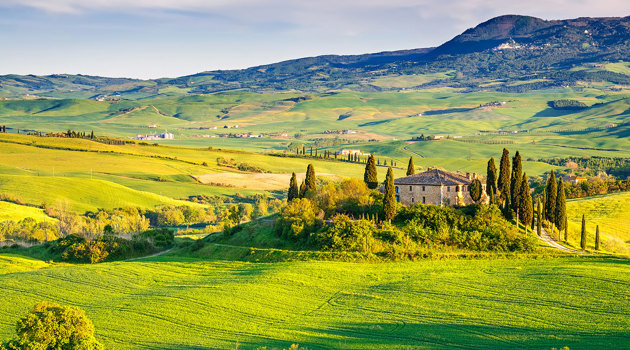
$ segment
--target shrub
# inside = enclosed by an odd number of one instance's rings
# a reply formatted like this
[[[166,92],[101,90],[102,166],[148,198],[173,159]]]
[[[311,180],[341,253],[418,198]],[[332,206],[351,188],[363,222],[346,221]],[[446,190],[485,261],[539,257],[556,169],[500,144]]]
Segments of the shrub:
[[[352,221],[351,218],[343,214],[339,214],[332,218],[332,222],[326,226],[324,230],[314,234],[315,243],[322,248],[332,250],[359,251],[368,251],[370,245],[373,240],[373,235],[376,229],[374,224],[366,220],[360,220]]]
[[[140,236],[148,239],[152,242],[155,247],[160,248],[166,248],[171,247],[174,243],[174,233],[172,230],[165,228],[161,228],[159,229],[149,230],[144,232],[140,234]]]
[[[7,349],[65,349],[100,350],[105,348],[94,338],[94,327],[83,311],[75,307],[65,307],[54,303],[40,302],[24,317],[17,322],[16,333],[16,338],[7,343]]]
[[[319,210],[308,198],[300,198],[292,201],[283,209],[280,217],[276,222],[275,231],[284,238],[296,241],[305,240],[312,233],[318,230],[322,225],[323,212],[321,215]]]
[[[112,246],[103,241],[96,240],[94,241],[86,241],[82,243],[78,243],[71,246],[62,254],[62,259],[67,260],[81,262],[97,263],[105,260],[109,255],[111,250],[116,249],[115,242]]]

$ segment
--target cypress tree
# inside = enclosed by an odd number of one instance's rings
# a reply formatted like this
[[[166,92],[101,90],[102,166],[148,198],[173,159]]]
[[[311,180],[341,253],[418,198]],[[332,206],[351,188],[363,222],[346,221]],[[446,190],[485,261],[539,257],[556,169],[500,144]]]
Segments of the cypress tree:
[[[509,151],[504,148],[500,163],[499,176],[497,183],[500,193],[500,197],[501,203],[509,202],[510,196],[510,188],[511,184],[510,179],[510,166]]]
[[[568,219],[565,213],[565,217],[564,234],[564,241],[567,242],[568,242]]]
[[[305,180],[303,180],[299,188],[299,198],[304,198],[306,194],[306,187]]]
[[[314,168],[312,164],[308,164],[307,169],[305,180],[305,190],[306,192],[311,191],[316,191],[316,178]]]
[[[516,151],[514,158],[513,156],[511,179],[510,188],[511,198],[510,196],[512,208],[515,212],[519,210],[521,206],[520,205],[522,195],[521,192],[522,170],[522,162],[521,157],[519,151]]]
[[[595,250],[599,250],[600,244],[600,240],[599,225],[596,226],[595,243]]]
[[[520,184],[521,188],[519,190],[521,197],[519,205],[519,214],[521,221],[526,227],[530,225],[533,219],[533,207],[527,175],[523,174]]]
[[[408,166],[406,174],[407,176],[414,175],[415,173],[415,169],[413,161],[413,156],[411,156],[409,160]]]
[[[586,226],[585,217],[583,213],[582,221],[581,232],[581,236],[580,245],[582,250],[584,251],[586,248]]]
[[[495,160],[492,156],[488,162],[487,169],[486,184],[487,182],[486,189],[491,203],[495,203],[495,198],[497,191],[497,169],[495,164]]]
[[[370,189],[376,189],[378,186],[378,181],[377,172],[374,155],[370,155],[366,163],[366,165],[364,175],[364,181]]]
[[[396,211],[395,188],[393,171],[391,167],[389,167],[387,173],[385,183],[383,204],[384,216],[384,220],[390,221],[395,215]]]
[[[555,223],[560,233],[566,227],[565,224],[567,220],[566,215],[566,195],[562,178],[560,178],[558,187],[557,192],[556,200],[555,217]]]
[[[299,198],[300,194],[299,189],[297,183],[296,174],[292,172],[292,176],[290,180],[290,183],[288,191],[288,201],[291,201],[297,198]]]
[[[556,178],[553,169],[548,180],[546,190],[545,216],[545,219],[549,221],[553,224],[557,223],[555,219],[556,212],[557,192],[558,194]]]
[[[542,210],[541,201],[542,200],[538,199],[537,204],[537,233],[540,237],[542,230]]]
[[[469,189],[470,195],[472,200],[476,203],[481,199],[482,193],[482,185],[480,180],[476,179],[474,179],[471,183],[469,187]]]

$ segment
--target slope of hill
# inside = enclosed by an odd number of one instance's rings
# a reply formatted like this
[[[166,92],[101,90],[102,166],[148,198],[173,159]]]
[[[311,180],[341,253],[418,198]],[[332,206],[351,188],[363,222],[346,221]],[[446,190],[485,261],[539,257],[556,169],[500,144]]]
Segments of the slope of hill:
[[[630,17],[618,18],[584,18],[548,21],[528,16],[508,15],[494,18],[466,31],[439,47],[345,56],[330,55],[297,59],[239,70],[211,71],[171,79],[167,78],[145,81],[121,78],[108,78],[77,75],[26,76],[10,75],[0,76],[0,97],[14,97],[29,94],[56,98],[119,97],[135,99],[153,96],[172,96],[242,89],[262,91],[294,90],[320,92],[344,88],[359,91],[400,90],[400,86],[384,87],[374,81],[379,78],[432,74],[454,70],[458,72],[456,79],[435,79],[411,87],[447,86],[476,89],[480,79],[504,79],[528,82],[519,87],[512,87],[508,84],[490,85],[484,89],[520,91],[573,84],[580,80],[605,80],[615,83],[630,84],[630,78],[624,70],[584,71],[564,71],[568,68],[587,63],[612,62],[630,59]],[[543,75],[543,81],[529,82]]]

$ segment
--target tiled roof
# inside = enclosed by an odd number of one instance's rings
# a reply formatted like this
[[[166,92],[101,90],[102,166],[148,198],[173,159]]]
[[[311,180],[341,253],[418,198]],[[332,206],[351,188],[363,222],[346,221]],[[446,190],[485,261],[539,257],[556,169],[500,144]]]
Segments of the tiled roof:
[[[447,171],[440,169],[433,169],[428,171],[400,178],[394,180],[395,185],[443,185],[447,186],[462,185],[467,185],[472,182],[464,175]]]

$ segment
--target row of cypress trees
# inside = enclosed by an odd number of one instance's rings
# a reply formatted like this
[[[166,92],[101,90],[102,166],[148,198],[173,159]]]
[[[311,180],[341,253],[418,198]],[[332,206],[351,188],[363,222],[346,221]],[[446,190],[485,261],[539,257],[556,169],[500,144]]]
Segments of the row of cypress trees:
[[[491,157],[487,164],[486,185],[486,191],[490,199],[490,202],[498,205],[503,209],[504,215],[507,219],[512,219],[515,212],[517,222],[520,220],[526,227],[532,224],[534,211],[532,198],[527,174],[523,172],[522,159],[518,150],[510,163],[509,151],[504,147],[500,162],[498,175],[494,157]]]

